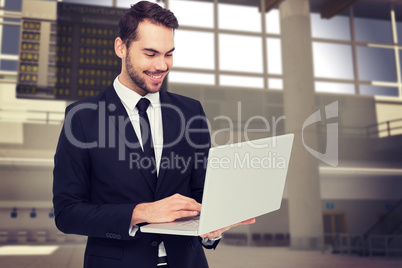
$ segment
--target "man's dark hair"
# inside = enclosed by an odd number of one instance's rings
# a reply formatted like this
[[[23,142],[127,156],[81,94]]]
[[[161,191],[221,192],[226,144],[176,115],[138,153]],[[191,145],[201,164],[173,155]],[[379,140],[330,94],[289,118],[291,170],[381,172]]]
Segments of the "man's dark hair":
[[[119,22],[119,36],[127,47],[128,49],[132,41],[138,40],[138,34],[137,29],[140,22],[147,20],[157,25],[161,25],[173,29],[177,29],[179,25],[177,20],[173,13],[168,10],[163,8],[157,4],[146,1],[141,1],[136,4],[131,6],[131,8],[124,13]]]

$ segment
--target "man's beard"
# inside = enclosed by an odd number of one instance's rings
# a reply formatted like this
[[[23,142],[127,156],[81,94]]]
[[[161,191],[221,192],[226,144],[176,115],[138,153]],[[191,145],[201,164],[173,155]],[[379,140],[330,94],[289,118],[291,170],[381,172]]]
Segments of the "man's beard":
[[[153,91],[147,86],[145,80],[139,76],[141,75],[136,71],[135,72],[134,68],[133,64],[132,64],[129,56],[127,55],[125,59],[125,63],[128,74],[132,81],[134,85],[146,92],[149,93],[154,93],[158,92],[161,86],[160,84],[158,90],[154,91]],[[167,71],[168,70],[160,72],[158,73],[163,73]]]

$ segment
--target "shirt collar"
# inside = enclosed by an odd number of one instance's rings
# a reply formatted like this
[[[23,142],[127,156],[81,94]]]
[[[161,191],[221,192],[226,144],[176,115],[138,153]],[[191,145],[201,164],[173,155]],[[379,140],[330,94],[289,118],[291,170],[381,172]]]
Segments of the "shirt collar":
[[[141,95],[125,86],[119,81],[118,77],[116,77],[113,84],[115,90],[118,96],[125,106],[129,108],[130,110],[134,110],[138,102],[142,97]],[[150,94],[146,94],[144,97],[148,99],[154,108],[159,106],[160,105],[159,92],[158,92]]]

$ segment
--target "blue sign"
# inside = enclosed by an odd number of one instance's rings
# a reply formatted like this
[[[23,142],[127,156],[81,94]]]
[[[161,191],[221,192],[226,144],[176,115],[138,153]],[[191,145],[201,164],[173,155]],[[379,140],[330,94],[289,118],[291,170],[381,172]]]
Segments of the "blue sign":
[[[389,203],[387,203],[386,202],[385,207],[387,210],[391,210],[393,208],[393,204]]]

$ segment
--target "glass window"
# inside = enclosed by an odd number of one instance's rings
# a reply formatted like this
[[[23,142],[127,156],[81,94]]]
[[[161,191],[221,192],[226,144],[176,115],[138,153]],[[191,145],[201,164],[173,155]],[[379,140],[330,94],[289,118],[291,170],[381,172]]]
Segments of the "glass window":
[[[210,85],[215,85],[215,75],[213,74],[207,74],[199,73],[187,72],[171,71],[168,78],[168,82],[179,83],[197,84]]]
[[[402,22],[397,22],[396,24],[397,32],[397,36],[398,44],[401,45],[402,43]]]
[[[281,44],[281,40],[278,38],[267,38],[267,51],[268,73],[273,74],[282,74],[282,59]]]
[[[373,95],[390,96],[394,97],[398,96],[398,88],[392,87],[375,86],[367,85],[360,85],[360,94],[363,95]]]
[[[268,85],[269,89],[272,89],[283,90],[283,79],[275,78],[269,78],[268,81]]]
[[[359,80],[372,81],[379,81],[396,82],[396,75],[395,54],[393,49],[389,49],[369,47],[357,46],[357,57],[359,76]]]
[[[261,14],[258,9],[258,7],[253,7],[249,6],[239,5],[219,4],[218,8],[219,28],[222,29],[235,30],[240,31],[261,32]]]
[[[314,71],[315,77],[331,78],[336,79],[354,79],[353,61],[352,50],[351,45],[337,44],[318,42],[313,42],[313,53]]]
[[[337,40],[351,40],[350,20],[348,16],[335,16],[330,19],[322,19],[319,13],[311,13],[311,23],[312,37],[315,38],[336,39]]]
[[[3,25],[2,42],[1,53],[3,54],[18,55],[19,53],[19,46],[20,30],[20,26]]]
[[[402,50],[399,50],[399,63],[401,67],[402,65]],[[401,76],[402,74],[402,68],[399,68],[401,72]]]
[[[187,26],[206,27],[211,28],[214,26],[213,11],[213,6],[214,6],[212,2],[185,1],[181,0],[169,0],[169,7],[174,13],[178,20],[180,25]]]
[[[246,36],[226,34],[219,34],[219,55],[220,69],[230,71],[255,72],[262,73],[263,68],[262,65],[263,58],[262,57],[262,44],[261,37]]]
[[[72,3],[84,5],[88,5],[105,6],[112,6],[112,0],[84,0],[86,1],[78,0],[63,0],[64,3]]]
[[[228,75],[220,75],[220,85],[223,86],[246,87],[244,88],[260,88],[262,89],[264,87],[263,82],[263,78],[257,77],[240,76]]]
[[[394,4],[395,16],[396,22],[396,26],[397,34],[398,44],[402,44],[402,5],[400,5]]]
[[[356,41],[366,42],[371,43],[392,44],[393,40],[390,10],[391,10],[391,5],[389,1],[358,1],[353,7],[354,21],[356,36]]]
[[[267,33],[274,34],[280,34],[280,21],[279,10],[277,9],[273,9],[266,13],[266,29]]]
[[[6,10],[21,11],[22,9],[22,0],[5,0],[4,9]]]
[[[133,5],[141,1],[139,0],[117,0],[116,6],[122,8],[129,9],[131,5]],[[150,2],[156,3],[163,7],[164,7],[164,3],[162,1],[158,2],[156,1],[158,0],[147,0]],[[98,0],[92,0],[95,2]],[[62,0],[65,2],[66,2],[66,0]],[[109,2],[110,2],[110,0],[106,0]]]
[[[17,71],[18,67],[18,61],[8,60],[1,60],[0,63],[0,70],[5,71]]]
[[[316,81],[315,84],[315,91],[318,92],[332,93],[351,94],[355,94],[355,88],[354,84],[345,83],[341,83],[327,82]]]
[[[360,41],[365,42],[372,43],[393,44],[392,29],[391,22],[382,20],[375,19],[359,18],[355,18],[356,41]]]
[[[3,21],[6,22],[17,23],[21,23],[21,19],[7,18],[3,18]]]
[[[174,67],[182,67],[204,69],[214,69],[215,65],[215,61],[214,59],[215,55],[214,50],[214,35],[213,33],[182,30],[178,29],[175,33],[175,50],[173,54],[174,56]]]

